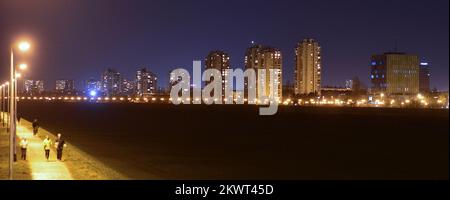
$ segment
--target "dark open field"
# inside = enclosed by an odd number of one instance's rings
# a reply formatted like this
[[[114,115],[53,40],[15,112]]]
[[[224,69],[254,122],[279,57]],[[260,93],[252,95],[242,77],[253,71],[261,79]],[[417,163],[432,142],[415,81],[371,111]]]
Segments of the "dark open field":
[[[257,107],[239,106],[187,106],[128,104],[32,103],[21,102],[19,106],[19,112],[26,119],[38,118],[43,127],[53,132],[62,132],[67,140],[114,168],[134,179],[309,179],[448,179],[449,149],[449,110],[414,110],[351,108],[281,108],[276,116],[259,116]]]

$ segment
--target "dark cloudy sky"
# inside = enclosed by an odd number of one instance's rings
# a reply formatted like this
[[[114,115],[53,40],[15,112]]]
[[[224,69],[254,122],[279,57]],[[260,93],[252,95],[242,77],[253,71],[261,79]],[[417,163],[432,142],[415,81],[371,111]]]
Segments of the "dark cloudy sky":
[[[1,78],[5,80],[9,61],[8,53],[9,45],[16,37],[27,37],[32,39],[34,48],[29,56],[17,58],[30,62],[30,70],[24,76],[33,79],[42,79],[48,82],[47,88],[54,86],[54,80],[61,78],[83,80],[91,77],[99,78],[101,72],[107,68],[115,68],[127,78],[133,78],[138,67],[147,67],[158,75],[162,86],[167,85],[169,70],[179,67],[191,69],[193,60],[202,59],[212,50],[219,49],[228,52],[231,56],[233,68],[242,67],[245,50],[254,41],[281,49],[284,57],[284,81],[293,80],[294,50],[296,42],[306,37],[312,37],[318,40],[323,48],[323,85],[343,85],[345,80],[354,76],[358,76],[367,83],[371,55],[393,50],[396,42],[399,50],[420,56],[422,60],[430,62],[432,66],[432,85],[442,90],[448,90],[449,81],[449,0],[439,0],[312,0],[0,0],[0,52]]]

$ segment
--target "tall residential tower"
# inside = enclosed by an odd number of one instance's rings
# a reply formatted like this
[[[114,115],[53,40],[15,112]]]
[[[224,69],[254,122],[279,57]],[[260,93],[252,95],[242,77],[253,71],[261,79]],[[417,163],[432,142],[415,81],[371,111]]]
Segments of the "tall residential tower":
[[[108,69],[102,74],[101,79],[101,89],[105,96],[111,96],[120,95],[121,93],[122,79],[121,74],[116,71],[112,69]]]
[[[56,80],[56,84],[55,91],[59,94],[74,94],[75,92],[75,87],[74,80],[60,79],[61,80]]]
[[[322,73],[321,56],[321,48],[318,42],[313,39],[305,39],[298,43],[295,49],[295,95],[301,95],[316,94],[320,95],[321,87],[321,77]]]
[[[245,57],[245,69],[254,69],[256,73],[256,86],[257,90],[256,96],[259,97],[259,86],[264,86],[264,96],[270,97],[272,92],[277,91],[277,96],[276,94],[275,99],[281,101],[282,99],[282,55],[280,50],[275,48],[266,46],[259,45],[255,45],[247,49]],[[273,91],[270,85],[270,70],[274,70],[274,86]],[[247,77],[245,83],[245,92],[247,93],[249,87]],[[265,70],[265,76],[263,77],[257,72],[260,70]],[[249,99],[249,103],[253,100]]]
[[[137,95],[142,96],[148,96],[155,95],[157,92],[157,79],[156,75],[145,68],[142,69],[137,71],[136,78],[136,89]]]
[[[205,60],[205,69],[216,69],[220,71],[221,72],[222,80],[222,97],[225,97],[225,92],[228,86],[228,80],[227,82],[228,75],[228,71],[226,70],[230,69],[230,56],[226,53],[222,51],[211,51],[208,55]],[[210,84],[210,81],[207,81],[206,84]]]

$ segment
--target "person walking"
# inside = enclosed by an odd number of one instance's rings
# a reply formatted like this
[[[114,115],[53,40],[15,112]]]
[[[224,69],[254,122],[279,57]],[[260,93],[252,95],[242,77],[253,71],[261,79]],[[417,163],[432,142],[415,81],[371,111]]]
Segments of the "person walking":
[[[36,135],[38,133],[39,125],[37,119],[34,119],[33,123],[32,124],[33,131],[33,135]]]
[[[63,149],[68,145],[65,144],[65,140],[62,138],[60,133],[56,136],[58,136],[56,141],[55,144],[57,152],[57,158],[59,161],[63,161],[62,160]]]
[[[52,142],[50,138],[48,137],[50,136],[46,136],[46,138],[43,142],[44,149],[45,153],[45,158],[46,156],[47,162],[49,160],[50,150]]]
[[[21,158],[22,160],[26,160],[26,156],[28,144],[28,142],[26,138],[22,138],[21,143],[20,141],[21,154]]]

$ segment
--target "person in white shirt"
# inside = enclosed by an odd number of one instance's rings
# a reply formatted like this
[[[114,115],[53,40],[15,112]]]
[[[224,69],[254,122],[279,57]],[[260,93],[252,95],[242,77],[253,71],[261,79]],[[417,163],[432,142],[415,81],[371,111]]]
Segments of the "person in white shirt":
[[[51,139],[47,136],[45,140],[43,141],[43,145],[45,153],[45,156],[48,162],[49,159],[50,151],[52,143]]]
[[[28,144],[28,142],[26,138],[22,138],[21,143],[20,141],[21,154],[21,158],[22,160],[26,160],[26,155]]]

